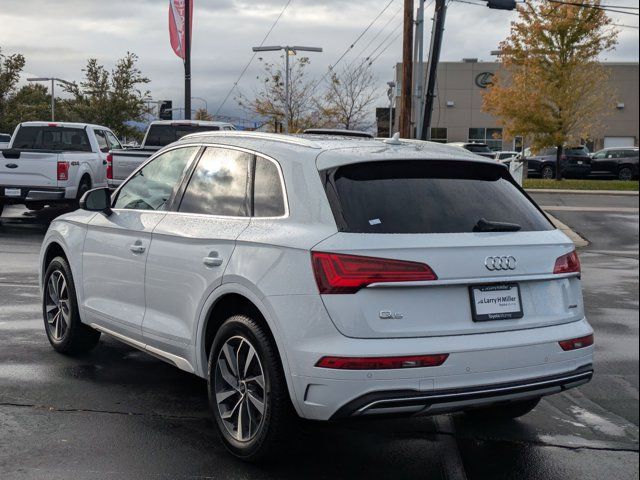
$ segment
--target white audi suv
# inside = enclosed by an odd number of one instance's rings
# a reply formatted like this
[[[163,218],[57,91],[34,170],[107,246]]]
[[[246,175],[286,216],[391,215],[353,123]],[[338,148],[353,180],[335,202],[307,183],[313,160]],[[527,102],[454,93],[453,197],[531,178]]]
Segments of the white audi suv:
[[[41,267],[44,324],[51,346],[61,353],[72,354],[94,349],[102,332],[207,380],[212,413],[224,444],[238,457],[256,461],[278,452],[300,418],[325,421],[382,415],[425,415],[459,411],[498,418],[516,418],[532,410],[541,398],[589,382],[593,373],[593,331],[584,316],[579,260],[570,239],[557,229],[500,164],[455,147],[407,140],[382,140],[321,135],[290,136],[239,132],[210,132],[187,136],[155,154],[111,195],[107,189],[92,190],[83,197],[80,210],[59,217],[51,224],[42,246]]]

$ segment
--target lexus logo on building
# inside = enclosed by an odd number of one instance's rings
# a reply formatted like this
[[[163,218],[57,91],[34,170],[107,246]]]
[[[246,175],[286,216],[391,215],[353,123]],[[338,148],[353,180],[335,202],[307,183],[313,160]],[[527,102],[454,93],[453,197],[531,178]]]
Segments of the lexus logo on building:
[[[503,256],[499,257],[487,257],[485,260],[485,267],[490,271],[505,271],[509,270],[514,271],[517,267],[517,261],[515,257],[511,256]]]
[[[475,84],[479,87],[484,89],[493,84],[493,81],[494,73],[490,72],[485,72],[478,74],[475,79]]]

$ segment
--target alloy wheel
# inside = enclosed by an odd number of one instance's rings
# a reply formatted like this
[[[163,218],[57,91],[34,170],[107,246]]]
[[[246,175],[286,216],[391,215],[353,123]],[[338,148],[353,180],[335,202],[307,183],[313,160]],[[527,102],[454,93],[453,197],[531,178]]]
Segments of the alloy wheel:
[[[61,341],[70,324],[70,313],[71,315],[69,293],[67,283],[63,273],[59,270],[55,270],[49,277],[46,287],[45,295],[47,324],[51,337],[56,341]]]
[[[264,371],[257,351],[247,339],[241,336],[234,336],[225,342],[219,352],[216,364],[215,379],[215,392],[216,402],[221,419],[228,433],[236,440],[242,442],[250,441],[259,432],[262,425],[265,413],[266,393]]]
[[[631,169],[624,167],[626,168],[622,168],[619,172],[619,180],[625,181],[632,180],[633,178],[633,174],[631,170]]]
[[[554,173],[552,168],[550,167],[544,167],[542,170],[542,178],[545,179],[553,179],[554,177]]]

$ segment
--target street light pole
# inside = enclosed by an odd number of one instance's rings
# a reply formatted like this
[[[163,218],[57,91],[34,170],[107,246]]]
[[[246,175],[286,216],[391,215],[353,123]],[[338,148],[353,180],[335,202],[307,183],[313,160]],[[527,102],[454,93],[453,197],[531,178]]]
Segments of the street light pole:
[[[323,49],[319,47],[289,46],[265,46],[261,47],[252,47],[253,52],[264,52],[279,51],[283,50],[285,53],[285,109],[285,118],[284,125],[285,133],[289,133],[290,113],[291,104],[290,91],[290,62],[289,55],[296,55],[298,51],[315,52],[322,53]]]
[[[72,83],[65,80],[53,77],[37,77],[35,78],[27,78],[27,81],[32,82],[51,82],[51,122],[55,121],[55,82],[62,83],[71,87]]]

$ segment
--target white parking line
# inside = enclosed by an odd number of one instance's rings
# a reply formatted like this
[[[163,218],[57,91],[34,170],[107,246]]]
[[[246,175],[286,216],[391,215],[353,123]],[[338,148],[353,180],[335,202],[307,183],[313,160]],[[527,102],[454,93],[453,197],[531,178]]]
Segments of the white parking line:
[[[542,209],[546,211],[565,211],[588,212],[597,212],[620,213],[633,213],[637,214],[640,213],[640,208],[632,207],[608,207],[586,206],[541,206]]]

